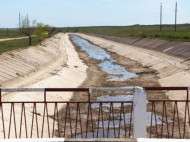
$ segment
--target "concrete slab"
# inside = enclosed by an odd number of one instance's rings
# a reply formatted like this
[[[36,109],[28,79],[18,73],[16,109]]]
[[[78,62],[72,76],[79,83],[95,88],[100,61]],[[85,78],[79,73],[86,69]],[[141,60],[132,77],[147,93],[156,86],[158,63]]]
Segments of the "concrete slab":
[[[1,54],[0,57],[0,82],[1,84],[7,81],[26,74],[50,63],[51,62],[53,62],[59,56],[60,52],[60,48],[58,44],[60,39],[59,35],[52,38],[53,39],[48,39],[43,42],[42,45],[34,47],[30,47],[26,49],[22,50],[20,49]]]

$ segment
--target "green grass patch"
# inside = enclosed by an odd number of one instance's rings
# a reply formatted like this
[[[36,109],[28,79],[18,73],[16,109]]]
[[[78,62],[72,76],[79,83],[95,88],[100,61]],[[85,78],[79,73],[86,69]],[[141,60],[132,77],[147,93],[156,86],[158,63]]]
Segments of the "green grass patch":
[[[19,32],[18,28],[7,28],[9,29],[5,28],[0,28],[0,39],[11,38],[24,37],[27,35],[23,35],[25,34]],[[58,29],[60,28],[56,28],[54,32],[51,34],[53,35],[59,32],[60,32],[62,31]]]
[[[14,38],[26,36],[24,34],[20,33],[18,29],[14,28],[9,28],[11,29],[7,28],[9,29],[4,28],[0,28],[0,39],[7,38]]]
[[[5,53],[3,52],[11,51],[17,49],[23,49],[29,47],[28,40],[29,39],[16,39],[18,40],[3,41],[0,42],[0,54]],[[35,38],[32,38],[32,46],[36,45],[40,43],[40,41]]]
[[[174,25],[163,25],[162,30],[162,32],[160,32],[159,27],[159,25],[142,25],[124,26],[109,26],[91,27],[75,27],[63,28],[59,28],[59,31],[66,32],[76,32],[91,33],[105,35],[111,36],[126,37],[149,38],[158,39],[162,39],[172,41],[190,41],[190,24],[180,24],[182,25],[177,25],[177,32],[174,31]]]

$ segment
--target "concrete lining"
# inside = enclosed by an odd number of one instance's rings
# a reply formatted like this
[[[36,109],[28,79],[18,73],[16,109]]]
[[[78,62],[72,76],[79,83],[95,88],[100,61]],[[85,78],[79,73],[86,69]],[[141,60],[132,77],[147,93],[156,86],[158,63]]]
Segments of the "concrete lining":
[[[159,39],[153,39],[145,38],[139,39],[141,38],[125,37],[120,37],[110,36],[94,34],[89,34],[91,35],[104,38],[110,40],[126,44],[140,47],[149,49],[153,49],[162,52],[172,55],[184,58],[185,59],[189,58],[190,56],[190,42],[172,41],[163,40]]]
[[[1,55],[0,56],[0,84],[1,86],[3,82],[4,83],[15,78],[20,77],[18,76],[23,76],[32,71],[34,71],[38,69],[38,68],[46,65],[58,58],[60,54],[60,49],[59,44],[57,44],[60,40],[60,36],[59,34],[43,42],[42,45],[21,50],[22,49],[19,49],[12,51],[4,53]]]

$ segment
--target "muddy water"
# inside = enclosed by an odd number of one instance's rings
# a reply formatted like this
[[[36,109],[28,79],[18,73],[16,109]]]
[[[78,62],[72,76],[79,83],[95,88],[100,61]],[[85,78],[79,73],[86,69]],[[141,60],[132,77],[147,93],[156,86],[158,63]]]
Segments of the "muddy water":
[[[127,71],[124,67],[118,64],[117,63],[116,61],[112,59],[109,53],[105,50],[96,45],[92,44],[86,40],[83,39],[75,35],[72,36],[72,41],[78,46],[79,46],[81,50],[85,51],[89,56],[90,57],[96,60],[100,61],[101,62],[97,65],[101,68],[101,70],[107,73],[108,75],[108,80],[113,81],[124,81],[133,78],[137,77],[139,76],[135,74]]]

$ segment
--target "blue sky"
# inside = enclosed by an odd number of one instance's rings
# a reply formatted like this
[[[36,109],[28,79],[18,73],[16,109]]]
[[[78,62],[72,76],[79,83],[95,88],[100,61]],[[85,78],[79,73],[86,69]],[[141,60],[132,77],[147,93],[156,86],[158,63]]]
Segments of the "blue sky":
[[[175,4],[176,0],[0,0],[0,15],[1,19],[0,23],[0,27],[18,27],[18,13],[20,12],[23,17],[28,14],[30,19],[34,19],[45,24],[48,24],[52,26],[64,27],[71,26],[92,26],[115,25],[122,25],[145,24],[159,24],[159,13],[160,3],[163,2],[163,24],[174,24],[174,16]],[[178,23],[190,23],[190,0],[178,0]]]

